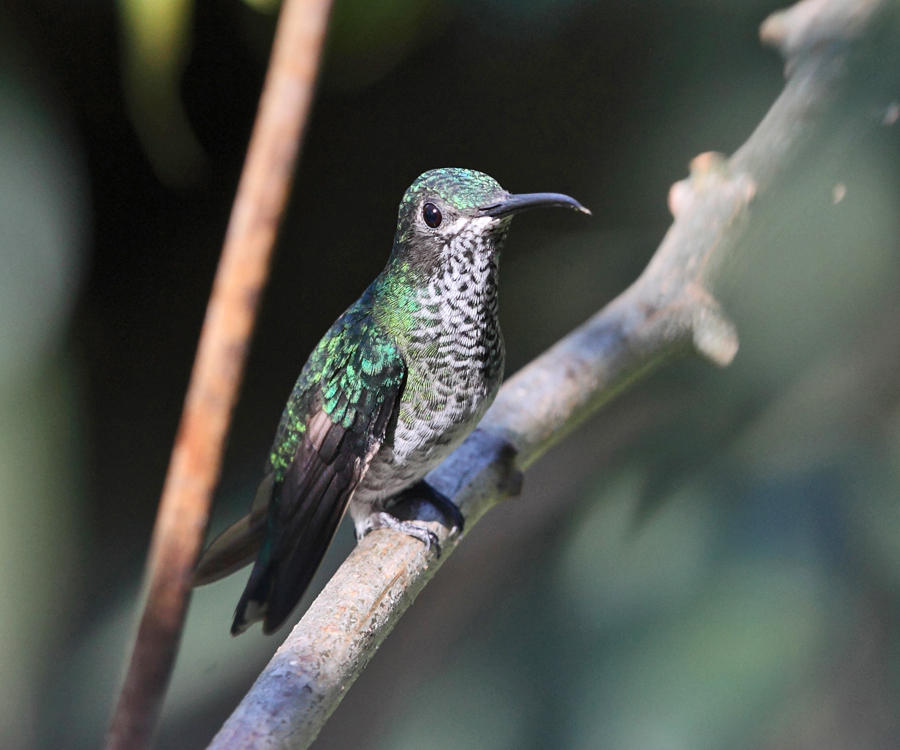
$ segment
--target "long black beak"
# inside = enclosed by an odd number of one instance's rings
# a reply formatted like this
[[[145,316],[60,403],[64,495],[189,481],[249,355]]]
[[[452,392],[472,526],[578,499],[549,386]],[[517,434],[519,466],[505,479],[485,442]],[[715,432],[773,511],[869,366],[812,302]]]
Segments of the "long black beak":
[[[557,193],[528,193],[526,194],[513,194],[502,200],[492,204],[477,208],[481,215],[497,217],[519,212],[537,207],[566,207],[590,215],[590,211],[579,202],[568,195]]]

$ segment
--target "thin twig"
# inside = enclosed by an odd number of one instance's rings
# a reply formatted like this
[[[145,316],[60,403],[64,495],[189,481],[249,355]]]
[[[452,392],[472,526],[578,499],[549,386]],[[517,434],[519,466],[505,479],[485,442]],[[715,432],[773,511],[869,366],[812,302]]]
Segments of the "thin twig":
[[[212,493],[218,479],[225,436],[243,372],[246,353],[279,222],[284,209],[313,92],[331,0],[286,0],[279,20],[269,68],[212,291],[157,516],[146,573],[147,596],[126,675],[106,740],[109,750],[130,750],[146,747],[150,742],[173,666],[191,590],[192,575],[207,522]]]
[[[517,474],[619,391],[674,353],[692,349],[723,367],[735,357],[738,344],[736,331],[720,310],[710,288],[721,264],[732,253],[748,222],[748,206],[786,167],[808,139],[846,70],[845,52],[884,1],[876,0],[806,0],[769,18],[762,28],[763,40],[780,48],[788,63],[789,79],[786,87],[747,142],[729,160],[717,154],[703,154],[692,161],[690,177],[672,187],[668,200],[675,221],[640,279],[609,305],[508,380],[477,431],[428,478],[432,484],[462,507],[469,529],[486,510],[516,490]],[[242,748],[307,748],[391,629],[456,545],[437,522],[431,526],[441,539],[446,553],[437,561],[421,544],[401,534],[382,530],[366,536],[334,575],[209,746],[218,750]]]

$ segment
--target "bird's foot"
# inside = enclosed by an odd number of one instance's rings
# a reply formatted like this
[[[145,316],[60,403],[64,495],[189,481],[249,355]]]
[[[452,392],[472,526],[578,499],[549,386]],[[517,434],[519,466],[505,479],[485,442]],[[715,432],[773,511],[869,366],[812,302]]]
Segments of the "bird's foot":
[[[420,522],[416,522],[410,514],[414,509],[416,504],[426,500],[439,513],[450,526],[450,533],[461,533],[465,524],[465,520],[460,510],[450,499],[423,480],[401,492],[390,501],[390,509],[402,511],[397,515],[386,511],[376,511],[367,517],[357,534],[358,539],[378,528],[390,528],[402,532],[419,540],[425,545],[427,550],[434,548],[438,558],[441,554],[441,547],[437,536]]]
[[[403,491],[394,498],[391,505],[408,504],[418,501],[426,500],[432,504],[450,524],[450,534],[456,533],[461,534],[464,528],[465,520],[458,506],[445,495],[423,479]]]
[[[440,543],[436,534],[423,525],[407,520],[402,520],[385,511],[377,511],[368,516],[357,536],[360,538],[379,528],[387,528],[399,531],[420,541],[425,545],[427,551],[434,549],[436,557],[440,558],[442,552]]]

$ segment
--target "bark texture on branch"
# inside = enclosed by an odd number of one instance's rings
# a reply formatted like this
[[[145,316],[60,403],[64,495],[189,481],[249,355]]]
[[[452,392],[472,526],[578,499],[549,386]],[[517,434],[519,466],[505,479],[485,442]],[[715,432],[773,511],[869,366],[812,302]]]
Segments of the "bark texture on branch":
[[[742,236],[750,203],[786,168],[837,91],[846,66],[846,53],[885,2],[877,0],[805,0],[768,18],[761,28],[762,41],[777,47],[786,58],[788,79],[785,89],[747,141],[730,159],[709,152],[693,159],[689,177],[673,186],[668,201],[675,220],[641,277],[610,304],[507,381],[480,426],[452,456],[429,476],[429,481],[459,505],[470,527],[492,506],[517,490],[519,473],[619,391],[671,355],[692,349],[718,365],[728,365],[738,351],[737,333],[714,299],[711,282]],[[437,561],[420,543],[394,531],[378,530],[362,540],[307,611],[210,745],[211,749],[307,747],[400,617],[456,545],[439,523],[431,524],[444,545],[445,557]],[[422,506],[420,518],[430,519],[428,506]]]
[[[246,353],[279,222],[284,209],[313,91],[331,0],[286,0],[282,9],[267,77],[205,318],[182,415],[159,506],[145,576],[146,600],[126,673],[107,737],[108,750],[131,750],[149,746],[174,663],[192,586],[193,572],[205,532],[213,490],[218,480],[224,441],[241,380]]]

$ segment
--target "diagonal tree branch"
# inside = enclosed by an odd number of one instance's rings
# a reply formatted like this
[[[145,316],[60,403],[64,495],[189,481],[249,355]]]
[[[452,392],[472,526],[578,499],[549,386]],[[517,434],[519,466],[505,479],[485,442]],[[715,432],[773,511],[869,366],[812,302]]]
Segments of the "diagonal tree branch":
[[[452,456],[429,476],[428,480],[460,506],[470,527],[492,506],[517,490],[517,474],[623,388],[671,356],[692,349],[720,366],[729,364],[739,347],[736,333],[710,291],[721,265],[731,255],[747,224],[749,206],[789,165],[836,94],[846,68],[847,52],[887,0],[805,0],[768,18],[760,30],[763,41],[778,48],[787,60],[788,83],[748,141],[729,159],[711,152],[693,159],[689,178],[672,186],[668,201],[675,220],[641,277],[618,298],[511,378],[478,428]],[[391,629],[441,564],[417,542],[401,534],[380,530],[362,540],[311,606],[209,746],[218,750],[237,748],[291,748],[308,746]],[[436,522],[432,527],[450,554],[458,540],[446,538],[446,530]],[[420,518],[429,518],[429,506],[422,505]]]
[[[150,743],[175,658],[192,585],[193,571],[205,531],[213,489],[217,482],[226,432],[239,387],[259,299],[265,281],[278,224],[286,202],[313,91],[331,0],[285,0],[279,21],[269,69],[203,327],[180,424],[160,502],[146,573],[146,601],[127,670],[106,741],[109,750],[127,750],[146,747]]]

